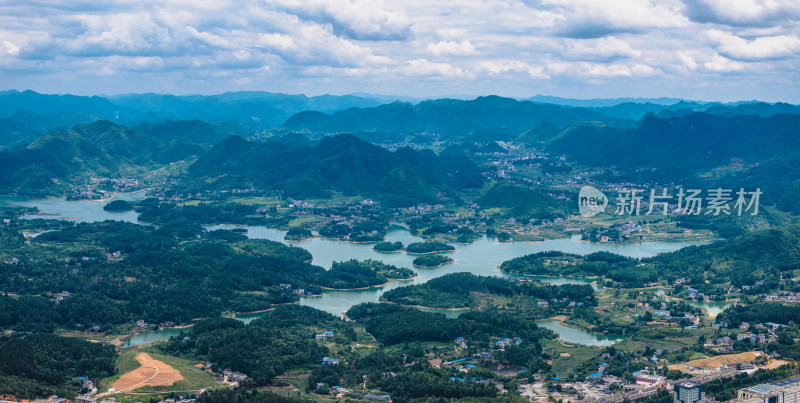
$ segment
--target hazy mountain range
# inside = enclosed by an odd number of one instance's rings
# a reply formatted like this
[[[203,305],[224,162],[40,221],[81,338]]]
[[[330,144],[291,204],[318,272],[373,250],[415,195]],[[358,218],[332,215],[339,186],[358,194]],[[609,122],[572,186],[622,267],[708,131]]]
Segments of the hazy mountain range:
[[[250,187],[281,191],[299,198],[322,197],[338,193],[378,198],[393,204],[410,204],[458,197],[461,189],[480,187],[484,182],[476,155],[507,152],[498,141],[545,151],[585,167],[607,167],[606,180],[650,181],[707,185],[716,183],[765,189],[765,201],[787,211],[800,212],[800,203],[792,196],[800,187],[800,106],[748,102],[729,105],[667,100],[636,100],[609,106],[575,107],[491,96],[471,100],[439,99],[410,103],[353,96],[307,96],[249,92],[228,93],[212,96],[181,96],[145,94],[104,97],[90,97],[9,91],[0,93],[0,144],[7,144],[0,154],[0,192],[43,195],[56,192],[78,177],[123,175],[147,170],[192,157],[197,159],[187,168],[184,186]]]

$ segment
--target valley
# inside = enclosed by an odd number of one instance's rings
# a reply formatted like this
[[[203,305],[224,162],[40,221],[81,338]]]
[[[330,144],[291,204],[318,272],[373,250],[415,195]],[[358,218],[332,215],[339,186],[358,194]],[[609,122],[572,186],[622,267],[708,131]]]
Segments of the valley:
[[[759,136],[785,142],[796,111],[784,105],[673,105],[637,121],[610,108],[585,109],[489,97],[473,100],[365,107],[336,112],[303,112],[256,134],[247,128],[212,121],[90,122],[40,135],[26,145],[15,143],[0,151],[0,162],[9,173],[0,184],[2,219],[0,325],[9,341],[30,339],[26,334],[56,334],[59,338],[113,347],[105,355],[128,374],[125,385],[106,369],[90,375],[105,397],[142,402],[180,394],[285,393],[288,399],[357,399],[385,394],[400,402],[430,396],[484,399],[586,395],[602,399],[639,389],[642,398],[659,399],[659,391],[634,386],[645,372],[665,386],[688,377],[704,379],[691,363],[754,350],[782,360],[751,359],[765,373],[793,374],[797,351],[784,341],[799,333],[791,300],[798,287],[798,228],[793,206],[756,180],[777,160],[793,161],[792,146],[760,148],[748,143],[720,150],[713,158],[699,158],[736,118],[765,130]],[[643,196],[639,215],[613,212],[629,187],[646,190],[722,186],[763,190],[758,214],[683,215],[669,204],[662,214],[646,214],[654,202]],[[629,136],[695,136],[687,127],[703,123],[709,144],[691,144],[684,157],[664,152],[681,147],[632,142]],[[81,391],[73,383],[42,378],[3,391],[31,398],[45,390],[68,395]],[[578,210],[578,192],[589,183],[612,201],[607,210],[589,217]],[[657,149],[650,161],[673,161],[638,170],[645,160],[602,160],[597,155],[639,155]],[[526,116],[500,122],[475,120],[502,111]],[[402,125],[386,126],[392,113],[408,114]],[[152,370],[163,367],[169,379],[152,381]],[[596,389],[598,376],[610,386]],[[148,356],[161,364],[144,364]]]

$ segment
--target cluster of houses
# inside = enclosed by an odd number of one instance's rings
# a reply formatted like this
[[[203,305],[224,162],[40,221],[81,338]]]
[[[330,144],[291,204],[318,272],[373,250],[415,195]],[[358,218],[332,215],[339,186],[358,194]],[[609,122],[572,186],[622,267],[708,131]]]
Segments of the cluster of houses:
[[[737,340],[749,340],[751,343],[763,345],[777,342],[777,337],[773,335],[757,334],[750,333],[748,334],[737,334]]]
[[[652,357],[649,358],[649,361],[655,364],[657,364],[661,361],[661,357],[665,354],[676,352],[680,350],[680,348],[662,348],[655,351]]]
[[[139,186],[139,180],[135,178],[113,178],[101,177],[99,179],[101,184],[105,186],[111,187],[115,192],[127,192],[131,191],[135,189]]]
[[[62,291],[62,292],[54,294],[52,299],[51,300],[55,302],[60,302],[69,297],[73,296],[73,293],[72,293],[68,291]]]
[[[327,357],[323,357],[321,363],[324,367],[325,365],[330,366],[337,366],[340,364],[340,360],[335,358]]]
[[[764,300],[768,302],[782,302],[789,303],[800,302],[800,292],[781,291],[776,294],[764,296]]]
[[[509,338],[505,338],[496,342],[495,341],[496,346],[500,349],[504,349],[507,346],[512,344],[518,345],[522,343],[521,339],[517,337],[512,338],[514,339]]]
[[[323,333],[315,335],[315,340],[324,341],[328,341],[334,338],[334,332],[330,331],[323,331]]]
[[[84,190],[68,196],[66,200],[98,200],[107,198],[109,196],[104,192],[90,189],[88,190]]]
[[[734,340],[727,336],[719,338],[706,340],[704,344],[704,347],[713,349],[721,353],[728,353],[732,351],[732,347],[734,343]]]
[[[507,346],[512,344],[518,345],[522,343],[522,339],[518,337],[514,337],[512,338],[504,338],[495,342],[495,346],[501,351]],[[462,337],[457,337],[454,341],[455,347],[466,348],[468,344],[466,339]],[[489,352],[489,356],[491,355]]]
[[[223,370],[223,375],[224,379],[228,382],[234,382],[240,385],[245,384],[252,381],[246,374],[239,372],[233,371],[227,368]]]
[[[463,358],[441,363],[444,368],[454,368],[462,372],[467,372],[471,369],[476,367],[476,365],[470,363],[476,361],[478,359],[470,357]]]
[[[340,396],[344,395],[350,392],[350,390],[337,385],[333,385],[335,386],[330,386],[330,390],[332,394],[336,395],[337,397]],[[320,389],[325,387],[327,385],[323,382],[318,382],[320,383],[316,383],[316,389]]]
[[[407,214],[416,215],[422,214],[433,211],[442,209],[444,206],[441,204],[436,204],[432,205],[428,204],[423,204],[419,205],[405,208],[401,208],[400,211]]]
[[[466,357],[449,361],[441,362],[441,364],[434,364],[447,368],[454,368],[462,372],[467,372],[477,366],[472,363],[477,361],[482,358],[486,358],[488,359],[493,357],[493,351],[483,351],[475,354],[473,357]],[[518,336],[513,338],[505,338],[494,342],[497,349],[496,351],[504,351],[504,348],[512,344],[517,345],[522,344],[522,340]],[[457,337],[454,342],[456,348],[464,348],[468,347],[468,341],[463,337]],[[457,380],[463,381],[464,380],[456,379]]]

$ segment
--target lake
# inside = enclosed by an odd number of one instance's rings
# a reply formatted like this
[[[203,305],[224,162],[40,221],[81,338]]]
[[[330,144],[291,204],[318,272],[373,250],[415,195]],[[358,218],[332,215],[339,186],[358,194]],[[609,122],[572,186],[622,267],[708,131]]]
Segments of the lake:
[[[339,315],[354,305],[364,302],[377,302],[384,291],[411,284],[420,284],[449,273],[466,272],[484,276],[509,276],[498,269],[501,263],[507,260],[533,253],[555,250],[569,253],[582,254],[605,251],[631,257],[650,257],[660,253],[673,251],[683,247],[701,243],[677,243],[655,242],[619,245],[613,244],[598,244],[581,241],[579,236],[533,243],[525,242],[500,243],[491,238],[484,237],[471,244],[465,245],[455,244],[456,250],[445,254],[456,261],[435,269],[414,268],[412,261],[418,255],[410,255],[403,252],[395,253],[380,253],[371,248],[375,245],[343,242],[326,238],[315,238],[300,242],[283,242],[285,231],[256,226],[216,225],[205,227],[209,229],[245,229],[248,237],[256,239],[268,239],[307,249],[313,256],[312,263],[327,268],[331,267],[332,262],[353,259],[365,260],[373,259],[397,266],[412,269],[419,277],[409,281],[397,281],[383,287],[364,290],[340,291],[326,291],[322,297],[303,297],[299,303]],[[393,226],[387,235],[386,240],[392,242],[400,241],[406,245],[413,242],[420,242],[424,240],[411,234],[404,227]],[[565,277],[533,277],[541,281],[556,284],[587,284],[594,280]]]
[[[146,198],[144,191],[139,192],[114,194],[110,199],[102,200],[86,200],[68,201],[64,198],[33,199],[19,196],[0,196],[0,207],[37,207],[40,213],[24,215],[22,219],[60,219],[81,222],[94,222],[108,220],[126,221],[136,223],[138,215],[135,211],[117,212],[108,212],[102,209],[107,203],[113,200],[139,201]]]
[[[416,256],[404,253],[381,253],[372,249],[374,243],[364,244],[344,242],[325,238],[315,238],[300,242],[287,242],[283,240],[286,231],[258,226],[214,225],[205,229],[245,229],[248,237],[255,239],[267,239],[306,249],[314,256],[312,263],[329,269],[334,261],[375,259],[390,264],[411,269],[419,276],[415,280],[397,281],[383,287],[364,290],[342,291],[328,291],[321,297],[302,297],[300,303],[340,316],[352,306],[364,302],[378,302],[381,295],[387,290],[411,284],[420,284],[449,273],[468,272],[478,275],[508,277],[497,268],[503,261],[533,253],[552,250],[578,254],[585,254],[604,251],[637,258],[650,257],[660,253],[674,251],[683,247],[703,243],[652,242],[619,245],[613,244],[598,244],[581,241],[579,236],[538,242],[517,242],[499,243],[496,239],[484,237],[471,244],[455,245],[456,251],[446,253],[454,262],[435,269],[414,268],[412,262]],[[109,201],[115,199],[134,201],[145,199],[144,192],[116,194],[108,201],[68,201],[62,198],[34,199],[10,196],[0,197],[0,206],[38,207],[39,213],[24,217],[33,218],[67,219],[82,222],[117,220],[137,223],[138,214],[132,211],[120,213],[103,211],[103,206]],[[611,339],[546,321],[541,324],[563,334],[563,341],[595,345],[604,345]],[[129,345],[161,340],[180,333],[180,329],[166,329],[161,331],[134,336],[127,341]],[[402,225],[394,225],[387,234],[386,241],[408,243],[424,241],[413,235]],[[588,279],[537,277],[542,281],[555,284],[583,284],[592,282]],[[444,313],[448,317],[456,317],[462,311],[431,310]],[[253,314],[238,317],[247,323],[260,315]]]
[[[141,344],[167,340],[173,336],[179,336],[183,332],[187,334],[191,332],[191,328],[165,328],[161,330],[138,334],[127,338],[125,342],[121,347],[126,348]]]
[[[566,343],[596,346],[609,346],[625,338],[625,336],[619,335],[603,335],[590,333],[585,331],[567,326],[557,320],[535,321],[538,326],[549,329],[559,334],[560,340]]]

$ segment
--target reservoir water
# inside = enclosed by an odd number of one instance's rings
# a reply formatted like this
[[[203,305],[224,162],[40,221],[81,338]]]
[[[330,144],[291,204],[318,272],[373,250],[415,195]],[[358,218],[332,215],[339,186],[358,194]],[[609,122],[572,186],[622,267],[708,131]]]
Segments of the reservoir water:
[[[19,196],[0,196],[0,207],[37,207],[40,213],[24,215],[23,219],[60,219],[81,222],[94,222],[108,220],[124,221],[136,223],[138,215],[135,211],[117,212],[108,212],[102,209],[109,201],[114,200],[139,201],[145,199],[145,191],[114,194],[110,199],[102,200],[86,200],[68,201],[64,198],[33,199]]]
[[[581,241],[578,236],[532,243],[526,242],[499,243],[495,239],[484,237],[470,244],[457,244],[454,252],[445,253],[456,261],[435,269],[413,268],[412,261],[416,256],[404,253],[381,253],[372,249],[373,243],[365,244],[341,242],[325,238],[315,238],[300,242],[287,242],[283,240],[286,231],[257,226],[213,225],[206,229],[245,229],[248,237],[255,239],[268,239],[307,249],[313,256],[312,264],[330,268],[333,261],[375,259],[385,263],[412,269],[418,275],[414,280],[393,282],[383,287],[348,291],[329,291],[319,297],[303,297],[299,303],[340,316],[352,306],[364,302],[378,302],[381,294],[390,289],[411,284],[420,284],[449,273],[466,272],[484,276],[508,276],[497,268],[503,261],[533,253],[552,250],[578,254],[587,254],[600,251],[605,251],[636,258],[649,257],[699,243],[650,242],[634,244],[598,244]],[[86,222],[109,220],[136,222],[137,214],[133,211],[121,213],[106,212],[101,208],[109,201],[67,201],[61,198],[35,199],[5,196],[0,198],[0,206],[38,207],[40,213],[28,215],[24,218],[40,218],[65,219]],[[558,322],[543,321],[542,325],[562,334],[562,341],[594,345],[606,345],[613,342],[613,337],[597,335],[564,326]],[[166,329],[162,331],[133,336],[128,341],[128,345],[161,340],[180,334],[180,329]],[[424,241],[399,225],[391,228],[387,235],[387,241],[408,243]],[[579,284],[592,282],[586,279],[537,277],[542,281],[556,284],[575,283]],[[135,201],[145,198],[144,192],[117,194],[111,198]],[[431,310],[441,312],[450,317],[456,317],[461,311]],[[238,317],[248,322],[261,315],[252,314]],[[720,307],[708,307],[709,311]]]

